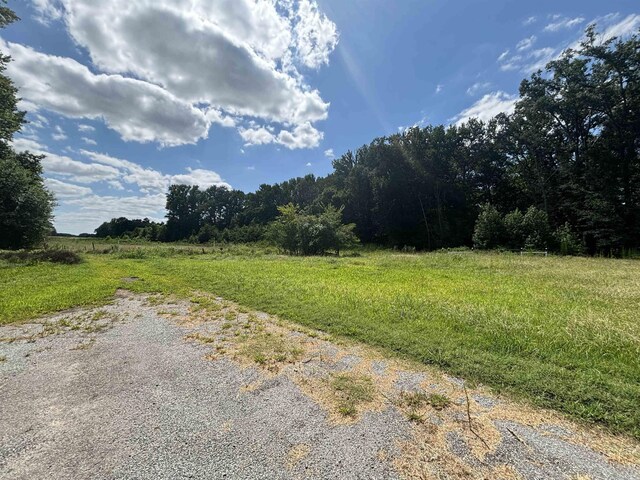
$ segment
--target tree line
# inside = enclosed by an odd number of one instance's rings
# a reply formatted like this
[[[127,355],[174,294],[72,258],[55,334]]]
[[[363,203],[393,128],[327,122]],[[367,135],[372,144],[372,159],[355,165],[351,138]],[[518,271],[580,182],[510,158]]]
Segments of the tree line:
[[[146,228],[146,233],[160,240],[208,240],[253,241],[264,238],[266,226],[278,218],[280,207],[290,204],[308,214],[320,215],[327,207],[341,209],[344,223],[354,224],[357,237],[365,243],[432,250],[445,247],[474,246],[481,248],[545,248],[578,252],[615,254],[640,246],[640,39],[637,33],[627,40],[612,39],[600,43],[594,26],[586,30],[586,39],[576,50],[570,50],[521,83],[520,94],[513,114],[500,114],[487,122],[472,119],[460,125],[415,127],[400,133],[381,137],[334,160],[332,173],[322,179],[311,175],[261,187],[251,194],[216,186],[203,190],[196,186],[174,185],[168,190],[166,225]]]

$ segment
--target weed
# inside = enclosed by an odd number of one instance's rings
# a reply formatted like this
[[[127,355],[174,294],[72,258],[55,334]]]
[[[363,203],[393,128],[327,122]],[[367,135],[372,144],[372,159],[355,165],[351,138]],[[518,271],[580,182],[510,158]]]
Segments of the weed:
[[[417,423],[423,423],[424,421],[424,417],[416,411],[412,410],[407,413],[407,419],[412,422]]]
[[[436,410],[442,410],[450,405],[451,402],[448,397],[437,393],[433,393],[428,395],[426,400],[429,405]]]
[[[368,376],[351,373],[340,373],[332,376],[329,381],[329,385],[335,393],[338,404],[338,410],[341,415],[346,416],[356,416],[359,405],[373,401],[375,394],[375,388],[372,379]]]

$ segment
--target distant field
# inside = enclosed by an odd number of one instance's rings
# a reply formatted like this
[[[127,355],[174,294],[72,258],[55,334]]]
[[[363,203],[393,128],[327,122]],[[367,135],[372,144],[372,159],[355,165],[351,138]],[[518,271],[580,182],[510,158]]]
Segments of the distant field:
[[[365,252],[359,257],[326,257],[300,258],[279,256],[256,247],[203,247],[96,244],[95,255],[91,240],[64,239],[65,246],[87,252],[84,264],[68,266],[45,264],[22,266],[0,263],[0,323],[10,323],[72,306],[106,302],[120,286],[137,291],[156,291],[187,296],[194,290],[202,290],[338,335],[354,338],[440,367],[454,375],[492,386],[496,390],[525,397],[539,405],[555,408],[584,420],[602,424],[640,439],[640,261],[587,258],[533,257],[513,255],[436,253],[413,255],[379,251]],[[138,277],[142,280],[125,284],[123,277]]]

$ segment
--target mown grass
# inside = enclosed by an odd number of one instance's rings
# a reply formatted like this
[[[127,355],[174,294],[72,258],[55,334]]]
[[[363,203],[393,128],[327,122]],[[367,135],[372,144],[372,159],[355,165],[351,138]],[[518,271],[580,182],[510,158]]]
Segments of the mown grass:
[[[541,406],[554,408],[586,421],[597,422],[640,439],[640,261],[585,258],[531,257],[488,254],[444,254],[405,255],[388,252],[371,252],[355,258],[294,258],[262,253],[258,248],[165,255],[141,247],[135,258],[123,258],[116,253],[107,255],[85,254],[86,262],[70,266],[41,264],[28,266],[0,265],[0,323],[18,321],[63,308],[107,301],[118,286],[141,292],[155,291],[190,296],[193,289],[213,293],[251,308],[257,308],[307,326],[359,340],[437,366],[454,375],[492,386],[496,390],[524,397]],[[127,284],[120,279],[135,276],[141,279]]]

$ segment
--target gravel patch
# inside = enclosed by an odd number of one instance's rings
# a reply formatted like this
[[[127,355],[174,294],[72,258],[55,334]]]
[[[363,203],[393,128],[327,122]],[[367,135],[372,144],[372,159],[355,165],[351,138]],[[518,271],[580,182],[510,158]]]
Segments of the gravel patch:
[[[422,383],[426,380],[426,375],[422,373],[400,371],[394,384],[396,389],[402,392],[418,392],[422,391]]]
[[[420,430],[387,395],[355,417],[337,423],[329,410],[298,383],[301,376],[316,381],[330,377],[335,371],[359,370],[363,359],[348,349],[320,340],[308,355],[274,370],[233,360],[229,355],[213,355],[218,340],[246,331],[238,315],[235,326],[221,330],[224,320],[209,312],[190,319],[188,302],[167,302],[119,292],[114,304],[99,309],[77,310],[52,316],[32,324],[0,327],[0,381],[0,480],[33,479],[169,479],[192,478],[231,479],[395,479],[394,459],[418,463],[419,457],[405,455],[405,443],[418,445]],[[497,428],[498,447],[480,460],[476,438],[469,435],[466,410],[461,396],[459,405],[453,404],[437,412],[422,405],[428,450],[422,458],[437,462],[436,443],[441,437],[443,448],[483,478],[497,478],[486,469],[507,465],[513,468],[526,480],[588,478],[592,480],[640,480],[639,468],[617,464],[589,448],[571,443],[577,436],[563,424],[545,423],[536,428],[521,424],[522,413],[510,420],[488,421]],[[391,392],[422,392],[426,373],[400,370],[393,384],[383,382],[390,372],[387,362],[376,359],[370,363],[379,387]],[[507,402],[470,390],[470,395],[482,408],[473,410],[474,421],[482,415],[496,415]],[[184,338],[195,333],[214,336],[203,341]],[[447,376],[448,384],[463,385],[462,380]],[[284,337],[305,342],[304,334]],[[262,321],[269,322],[267,314],[259,314]],[[428,379],[437,382],[438,374]],[[443,388],[435,383],[429,388]]]
[[[70,350],[76,340],[65,334],[39,339],[36,343],[47,343],[50,348],[30,355],[18,371],[11,366],[22,349],[33,348],[33,344],[2,344],[3,351],[12,351],[3,364],[0,379],[0,479],[135,479],[217,478],[270,479],[311,478],[379,479],[397,478],[390,463],[379,458],[380,451],[395,452],[397,439],[405,438],[406,421],[394,410],[366,414],[355,424],[332,426],[327,421],[326,413],[285,377],[269,378],[255,391],[243,391],[242,387],[261,378],[256,369],[245,369],[225,358],[213,361],[203,359],[209,349],[199,343],[184,341],[185,331],[157,314],[141,301],[122,298],[114,308],[128,320],[98,335],[90,349]],[[289,452],[296,443],[310,445],[308,456],[291,465]]]

